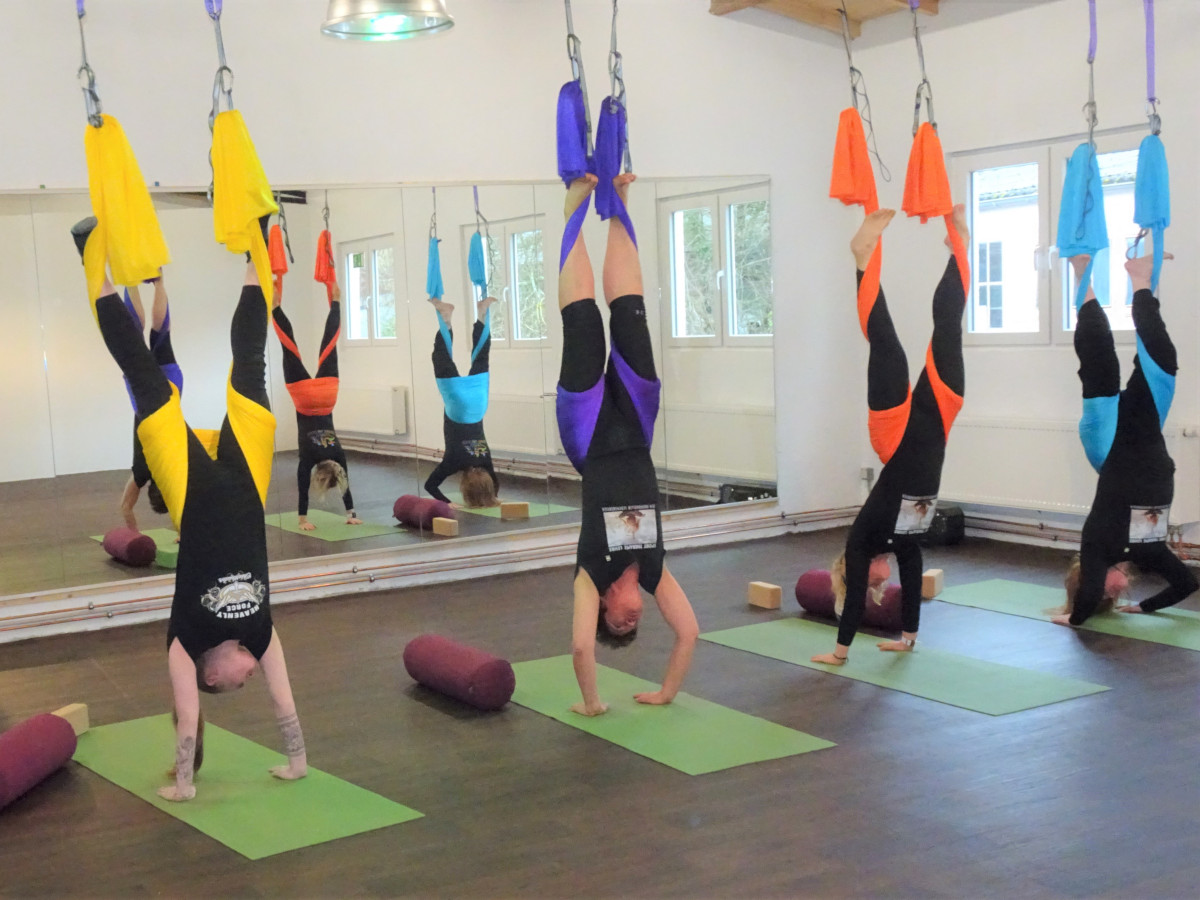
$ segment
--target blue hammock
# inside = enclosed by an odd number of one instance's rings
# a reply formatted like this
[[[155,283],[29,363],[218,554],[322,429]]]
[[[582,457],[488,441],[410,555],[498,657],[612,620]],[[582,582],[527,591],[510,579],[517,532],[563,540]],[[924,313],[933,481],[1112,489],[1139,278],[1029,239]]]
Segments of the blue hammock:
[[[1165,230],[1170,224],[1169,174],[1164,145],[1158,135],[1150,134],[1140,143],[1136,176],[1134,220],[1140,227],[1149,231],[1153,236],[1154,263],[1151,284],[1152,291],[1157,295],[1163,259],[1163,239]]]
[[[1082,143],[1075,150],[1069,160],[1063,186],[1056,240],[1060,259],[1087,253],[1091,258],[1086,270],[1077,287],[1075,301],[1076,310],[1081,307],[1091,282],[1092,270],[1098,253],[1109,247],[1102,186],[1097,157],[1094,149],[1089,143]]]

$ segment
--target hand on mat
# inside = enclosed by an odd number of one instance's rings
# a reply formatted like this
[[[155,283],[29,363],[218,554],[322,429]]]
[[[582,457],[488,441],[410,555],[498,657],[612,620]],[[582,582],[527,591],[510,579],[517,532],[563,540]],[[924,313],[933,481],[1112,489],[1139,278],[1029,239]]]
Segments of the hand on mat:
[[[608,708],[608,704],[600,703],[594,707],[590,707],[585,703],[581,702],[570,707],[570,711],[583,716],[593,717],[601,715],[607,712]]]
[[[182,789],[175,785],[170,785],[158,788],[157,793],[160,797],[173,802],[181,802],[193,799],[196,794],[195,786],[190,785]]]
[[[307,772],[307,766],[295,770],[290,764],[272,767],[268,771],[274,777],[283,780],[297,780],[306,776]]]
[[[1071,626],[1070,618],[1070,614],[1059,614],[1051,617],[1050,620],[1052,623],[1060,625]]]
[[[1135,614],[1145,613],[1145,610],[1138,604],[1129,604],[1131,605],[1117,606],[1116,611],[1120,613]]]
[[[832,651],[832,653],[822,654],[811,657],[811,662],[838,666],[844,665],[848,658],[836,656]]]
[[[913,646],[901,640],[895,641],[884,641],[877,643],[877,647],[882,651],[889,652],[912,652]]]
[[[649,705],[666,705],[672,703],[673,697],[669,697],[661,690],[658,691],[638,693],[633,696],[636,702]]]
[[[309,521],[306,520],[299,523],[299,528],[304,531],[311,531],[316,530],[316,525]]]
[[[363,524],[362,520],[354,516],[349,516],[346,520],[346,525],[359,525]]]

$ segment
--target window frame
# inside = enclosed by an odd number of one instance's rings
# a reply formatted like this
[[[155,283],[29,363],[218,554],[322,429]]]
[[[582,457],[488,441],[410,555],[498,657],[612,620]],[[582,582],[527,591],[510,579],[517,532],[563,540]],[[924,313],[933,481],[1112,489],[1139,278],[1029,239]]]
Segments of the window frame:
[[[396,315],[399,316],[401,299],[396,271],[399,256],[393,234],[380,235],[338,242],[339,264],[341,283],[348,290],[350,279],[349,256],[354,253],[362,252],[366,255],[373,289],[367,315],[367,337],[352,337],[350,325],[350,307],[348,302],[342,302],[342,340],[349,346],[363,347],[377,345],[394,345],[398,342],[399,328],[396,335],[390,337],[377,335],[378,309],[376,303],[378,292],[378,277],[375,264],[375,254],[381,249],[391,249],[393,256],[393,293]],[[343,300],[348,300],[344,291]]]
[[[708,347],[772,347],[775,335],[738,335],[732,333],[732,316],[734,312],[733,291],[734,279],[729,271],[733,255],[730,213],[732,206],[764,200],[768,205],[768,216],[772,213],[769,182],[739,187],[673,196],[657,200],[658,250],[660,283],[665,302],[661,303],[661,325],[664,345],[672,347],[703,348]],[[714,254],[713,277],[716,281],[715,334],[700,336],[677,336],[674,331],[676,308],[675,302],[674,255],[672,240],[672,218],[676,212],[705,208],[711,211]],[[772,248],[772,273],[774,265]]]
[[[507,219],[489,221],[488,228],[492,241],[496,245],[498,270],[504,273],[503,285],[496,299],[504,308],[506,331],[505,337],[492,336],[492,348],[509,350],[540,349],[550,344],[552,330],[548,322],[546,336],[539,338],[519,338],[515,336],[517,326],[514,293],[512,289],[516,263],[513,248],[516,235],[532,231],[540,231],[543,261],[540,270],[543,280],[543,292],[545,296],[546,231],[540,221],[542,214],[535,213]],[[464,287],[464,295],[470,298],[473,320],[478,317],[477,306],[481,296],[470,278],[468,259],[470,242],[478,226],[474,221],[460,226],[462,252],[461,269]],[[543,305],[549,299],[544,296]]]

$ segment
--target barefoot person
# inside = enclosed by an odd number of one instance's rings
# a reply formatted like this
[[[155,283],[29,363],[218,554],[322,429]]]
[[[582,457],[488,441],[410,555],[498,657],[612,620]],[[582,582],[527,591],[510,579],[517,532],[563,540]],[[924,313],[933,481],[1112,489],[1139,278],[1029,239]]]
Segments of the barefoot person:
[[[348,465],[333,424],[333,411],[337,401],[339,382],[337,344],[340,333],[340,290],[335,281],[330,285],[329,308],[322,338],[316,376],[310,377],[303,363],[290,321],[282,309],[282,278],[276,281],[272,318],[283,352],[283,367],[286,386],[296,411],[299,458],[297,471],[299,528],[310,532],[317,527],[307,518],[310,488],[320,497],[334,488],[340,494],[346,517],[346,524],[359,525],[363,522],[356,515],[348,478]]]
[[[439,487],[451,475],[461,473],[459,483],[464,505],[468,508],[486,508],[499,506],[499,485],[483,426],[489,399],[489,362],[491,341],[490,308],[496,301],[489,296],[478,303],[477,318],[473,325],[471,364],[468,375],[461,377],[453,360],[453,334],[450,326],[454,305],[430,298],[437,312],[438,331],[434,339],[432,361],[437,385],[443,400],[444,453],[442,460],[425,482],[425,490],[436,499],[450,503]]]
[[[1078,313],[1074,344],[1079,360],[1084,409],[1078,430],[1089,461],[1099,474],[1094,501],[1082,530],[1080,556],[1066,578],[1067,600],[1064,612],[1051,618],[1057,624],[1078,626],[1099,610],[1111,607],[1124,588],[1126,562],[1165,578],[1168,586],[1140,603],[1121,606],[1118,611],[1129,613],[1153,612],[1180,602],[1197,589],[1197,579],[1166,544],[1168,516],[1173,497],[1175,465],[1167,450],[1162,431],[1173,397],[1177,367],[1176,352],[1160,314],[1160,303],[1151,291],[1152,256],[1145,256],[1125,262],[1134,289],[1132,313],[1138,344],[1132,371],[1124,390],[1120,390],[1120,367],[1108,320],[1091,287]],[[1070,259],[1078,280],[1084,277],[1089,257],[1075,256]]]
[[[183,419],[178,392],[159,367],[107,277],[93,307],[106,346],[128,380],[141,420],[138,429],[150,470],[181,536],[167,640],[169,669],[176,719],[175,784],[158,789],[161,796],[177,802],[194,798],[193,773],[199,751],[200,691],[214,693],[240,688],[257,667],[262,667],[289,763],[271,768],[273,776],[291,781],[307,774],[306,754],[280,638],[272,626],[263,506],[270,474],[275,422],[269,408],[265,381],[266,301],[253,265],[249,265],[231,325],[232,363],[227,386],[228,411],[219,432],[192,430]],[[71,230],[81,256],[98,222],[93,217],[77,223]]]
[[[139,530],[135,509],[142,489],[146,488],[151,508],[157,513],[166,514],[168,510],[147,466],[144,452],[137,430],[141,419],[127,378],[126,385],[134,411],[133,459],[131,469],[131,476],[124,489],[120,503],[120,513],[127,527],[135,531]],[[174,355],[171,340],[169,302],[161,272],[152,280],[154,288],[149,346],[155,361],[165,376],[182,393],[183,377]],[[139,334],[143,333],[146,318],[138,287],[134,285],[126,291],[126,307],[134,319]]]
[[[923,564],[918,539],[928,528],[933,517],[950,426],[961,405],[964,391],[961,320],[965,299],[963,281],[956,255],[952,253],[932,301],[934,327],[925,366],[914,389],[910,390],[906,357],[891,320],[881,287],[862,317],[870,347],[868,374],[868,407],[872,443],[883,465],[880,475],[849,531],[843,561],[834,561],[834,570],[844,565],[844,604],[834,651],[813,657],[811,661],[842,666],[864,613],[868,587],[879,588],[887,579],[886,554],[896,556],[902,593],[902,639],[877,644],[882,651],[911,651],[916,641],[919,621]],[[851,243],[860,283],[872,254],[894,211],[882,209],[868,214]],[[965,247],[969,245],[964,206],[953,209],[952,222]]]
[[[661,689],[635,695],[639,703],[668,704],[678,693],[690,666],[699,628],[686,594],[665,566],[657,479],[650,451],[660,392],[646,319],[638,251],[620,216],[611,217],[603,273],[612,347],[606,364],[604,325],[595,300],[594,275],[581,232],[575,237],[559,273],[559,301],[564,337],[557,406],[560,435],[569,458],[582,477],[582,521],[577,551],[572,639],[574,669],[583,700],[571,710],[591,717],[607,710],[598,693],[595,643],[623,646],[633,640],[643,611],[639,587],[653,595],[675,638]],[[595,189],[597,176],[587,174],[569,184],[565,209],[568,221]],[[634,175],[626,173],[612,180],[623,204]]]

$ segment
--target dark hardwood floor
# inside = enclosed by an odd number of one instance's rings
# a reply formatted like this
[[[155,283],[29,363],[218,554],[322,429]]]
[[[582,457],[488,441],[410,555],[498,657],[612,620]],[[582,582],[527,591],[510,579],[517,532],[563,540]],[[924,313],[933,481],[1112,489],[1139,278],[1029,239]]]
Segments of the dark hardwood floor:
[[[562,569],[284,606],[276,609],[313,765],[426,813],[416,822],[251,862],[72,763],[0,814],[0,897],[708,897],[1181,898],[1198,896],[1200,857],[1197,696],[1200,654],[934,602],[923,607],[922,640],[972,656],[1095,681],[1112,691],[997,719],[702,642],[685,689],[707,699],[838,742],[833,749],[692,778],[522,708],[478,714],[413,685],[402,668],[402,646],[419,632],[436,631],[518,661],[569,652],[570,569]],[[0,646],[0,728],[74,700],[87,702],[98,725],[161,712],[168,704],[163,623]],[[785,615],[796,614],[789,587],[803,569],[827,565],[845,533],[835,531],[671,554],[668,564],[690,595],[705,631],[759,621],[778,615],[747,607],[744,586],[751,578],[785,585]],[[943,567],[949,583],[1005,577],[1059,584],[1066,553],[972,540],[927,553],[927,565]],[[279,743],[262,682],[256,678],[239,695],[205,698],[207,715],[215,723],[272,748]],[[624,651],[601,651],[601,662],[646,678],[661,678],[670,645],[669,630],[650,610],[640,638]],[[864,634],[852,653],[877,653]]]

